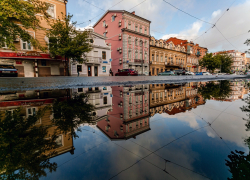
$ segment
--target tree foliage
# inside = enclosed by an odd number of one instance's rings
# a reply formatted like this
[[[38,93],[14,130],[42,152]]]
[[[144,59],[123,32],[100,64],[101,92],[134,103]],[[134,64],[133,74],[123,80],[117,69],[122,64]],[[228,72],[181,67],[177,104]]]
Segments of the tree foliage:
[[[5,46],[6,43],[7,47],[13,50],[17,50],[14,45],[14,40],[18,38],[23,39],[21,40],[30,42],[34,47],[42,50],[46,49],[40,45],[39,41],[29,34],[27,30],[33,29],[35,32],[37,28],[42,29],[40,21],[43,19],[47,20],[49,16],[47,12],[48,4],[40,0],[1,0],[0,3],[0,48]],[[37,16],[38,13],[42,16]]]
[[[53,109],[54,117],[52,121],[56,127],[57,125],[57,130],[64,133],[64,134],[68,134],[70,137],[74,137],[74,138],[78,137],[78,136],[75,131],[81,131],[80,126],[82,124],[85,122],[89,122],[92,118],[91,112],[95,109],[93,105],[88,103],[88,96],[85,94],[74,94],[72,98],[68,98],[67,101],[61,101],[57,100],[53,105]]]
[[[229,97],[232,91],[231,87],[230,86],[230,82],[228,81],[222,81],[218,82],[211,82],[205,83],[207,84],[198,88],[198,93],[202,95],[204,99],[209,99],[214,98],[219,100],[223,100]]]
[[[50,22],[51,29],[47,31],[47,35],[49,38],[49,50],[52,55],[55,56],[57,55],[65,57],[66,60],[71,59],[80,63],[84,62],[86,59],[86,53],[90,51],[92,48],[90,34],[88,31],[82,31],[84,32],[77,31],[75,27],[76,23],[77,22],[71,22],[72,15],[70,15],[64,16],[62,13],[62,19],[59,19],[59,18],[54,21]]]
[[[46,176],[46,171],[49,170],[50,172],[55,171],[57,167],[57,163],[50,163],[48,158],[56,152],[50,151],[55,148],[56,145],[55,140],[58,137],[54,134],[48,139],[47,136],[49,126],[36,125],[37,121],[43,116],[47,108],[40,110],[34,115],[30,116],[25,119],[22,117],[21,108],[19,108],[12,113],[7,111],[5,112],[5,116],[1,111],[0,126],[0,179],[38,179],[42,176]],[[50,154],[46,155],[44,153],[49,151]]]
[[[199,65],[206,68],[207,69],[213,72],[214,72],[214,70],[218,68],[219,70],[221,67],[221,72],[228,73],[230,73],[231,68],[233,61],[232,56],[229,55],[225,53],[226,54],[219,54],[213,55],[212,53],[208,53],[199,61]]]
[[[243,43],[246,44],[248,47],[250,44],[250,39],[248,39]],[[248,51],[245,52],[250,54],[250,50],[249,48]],[[250,30],[249,31],[250,33]]]

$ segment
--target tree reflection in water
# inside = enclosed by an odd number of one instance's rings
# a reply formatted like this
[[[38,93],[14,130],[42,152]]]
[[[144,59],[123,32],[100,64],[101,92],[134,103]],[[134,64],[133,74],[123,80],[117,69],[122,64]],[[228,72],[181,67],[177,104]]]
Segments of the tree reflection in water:
[[[202,95],[204,99],[208,99],[210,100],[212,98],[218,100],[223,100],[229,97],[230,97],[232,90],[230,86],[230,82],[229,81],[225,81],[215,82],[211,81],[213,82],[208,82],[204,85],[198,88],[198,93]]]
[[[226,166],[228,166],[230,171],[232,175],[232,178],[227,178],[230,180],[249,180],[250,174],[250,154],[246,155],[245,154],[244,152],[235,150],[235,152],[231,151],[231,153],[232,154],[228,155],[229,160],[226,160]],[[247,121],[246,122],[245,127],[246,125],[246,131],[250,131],[250,95],[247,95],[249,96],[242,100],[247,103],[247,105],[240,108],[242,111],[247,113],[248,119],[243,119]],[[244,140],[245,144],[249,147],[250,150],[250,137],[249,137]]]
[[[53,157],[58,154],[57,149],[59,148],[57,141],[60,134],[68,135],[68,140],[74,138],[78,137],[75,131],[80,131],[80,126],[83,121],[91,120],[91,111],[95,108],[90,104],[88,104],[88,97],[84,94],[79,95],[75,94],[72,99],[68,96],[66,101],[59,100],[55,100],[52,106],[45,106],[26,118],[26,116],[23,116],[25,111],[24,108],[20,107],[12,112],[8,111],[0,111],[0,175],[0,179],[38,179],[43,176],[46,176],[48,172],[56,171],[58,165],[54,162],[50,162],[49,158]],[[39,122],[46,113],[53,115],[49,123],[44,124]],[[73,148],[73,142],[72,144],[72,150]]]

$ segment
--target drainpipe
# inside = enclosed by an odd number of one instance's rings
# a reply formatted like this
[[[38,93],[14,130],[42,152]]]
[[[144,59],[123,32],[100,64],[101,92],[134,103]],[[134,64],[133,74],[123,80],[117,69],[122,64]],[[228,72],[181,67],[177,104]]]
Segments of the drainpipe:
[[[37,59],[35,59],[35,77],[38,77],[38,68]]]

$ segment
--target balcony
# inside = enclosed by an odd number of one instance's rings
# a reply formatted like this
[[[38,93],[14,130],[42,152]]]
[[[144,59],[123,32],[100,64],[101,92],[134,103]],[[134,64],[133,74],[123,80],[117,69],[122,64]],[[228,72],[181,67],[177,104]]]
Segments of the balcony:
[[[88,60],[84,63],[89,64],[101,64],[102,62],[102,58],[100,57],[94,57],[88,56],[87,59]]]
[[[144,63],[144,60],[138,59],[134,59],[134,62],[137,63]]]
[[[200,52],[199,51],[195,54],[197,57],[201,56]]]

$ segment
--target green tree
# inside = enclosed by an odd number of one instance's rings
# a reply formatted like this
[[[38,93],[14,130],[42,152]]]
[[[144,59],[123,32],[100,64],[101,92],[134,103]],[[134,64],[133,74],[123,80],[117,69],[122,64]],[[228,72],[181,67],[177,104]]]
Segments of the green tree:
[[[214,57],[217,57],[221,63],[221,72],[228,73],[232,72],[231,71],[231,69],[233,62],[233,58],[232,56],[227,54],[227,53],[223,54],[218,54]]]
[[[14,45],[14,40],[18,38],[23,39],[21,40],[30,42],[34,47],[43,50],[47,49],[41,46],[38,40],[29,34],[27,30],[30,29],[36,31],[36,29],[44,29],[39,22],[43,19],[47,20],[49,16],[47,12],[48,6],[46,3],[39,0],[1,0],[0,3],[0,48],[6,45],[13,50],[17,50]],[[38,13],[42,16],[37,16]]]
[[[5,112],[1,111],[0,124],[0,179],[38,179],[42,176],[46,176],[46,170],[51,172],[56,170],[58,164],[49,162],[49,156],[56,154],[53,150],[56,146],[55,139],[58,137],[54,134],[51,134],[50,138],[47,138],[48,130],[49,126],[36,125],[37,121],[44,115],[44,113],[48,108],[43,109],[38,111],[35,115],[29,116],[28,118],[24,119],[20,108],[14,111],[13,114],[7,111]],[[51,152],[47,155],[45,155],[45,152]]]
[[[209,99],[214,98],[218,100],[223,100],[229,97],[232,91],[232,90],[230,86],[230,82],[228,81],[222,81],[218,82],[211,82],[205,83],[207,84],[198,88],[198,93],[203,96],[204,99]]]
[[[250,44],[250,39],[247,39],[244,44],[246,44],[248,47]],[[249,48],[248,51],[245,52],[250,54],[250,50]],[[249,31],[250,33],[250,30]]]
[[[53,124],[57,127],[56,131],[60,131],[66,135],[67,133],[70,137],[74,137],[75,138],[79,136],[75,132],[77,131],[81,131],[80,126],[82,124],[85,122],[88,122],[92,120],[92,116],[91,112],[95,110],[93,105],[88,103],[88,97],[86,94],[82,94],[78,95],[79,94],[74,94],[72,98],[68,97],[69,98],[65,101],[56,100],[53,105],[53,111],[54,117],[52,120]]]
[[[69,59],[82,63],[87,60],[86,59],[86,53],[92,50],[92,46],[91,44],[92,40],[90,37],[90,32],[86,31],[81,32],[76,30],[75,26],[77,22],[71,22],[72,15],[70,15],[64,16],[62,13],[62,19],[59,19],[59,18],[54,21],[50,23],[51,29],[47,31],[47,35],[49,38],[49,50],[53,57],[54,56],[58,55],[65,58],[65,72],[67,68],[67,71],[69,76],[68,67],[68,63]]]
[[[211,53],[207,53],[200,61],[199,59],[199,65],[203,67],[204,67],[210,71],[214,72],[214,70],[220,66],[220,62],[218,58]]]

